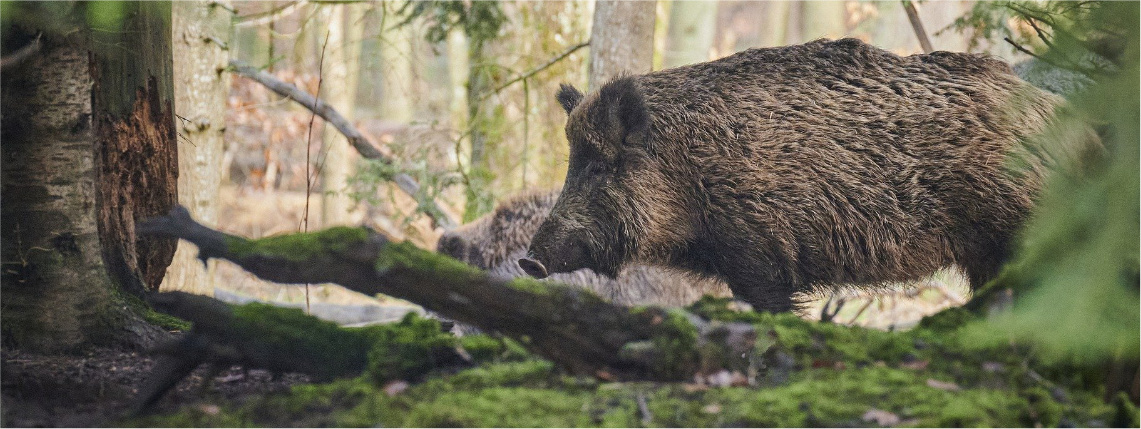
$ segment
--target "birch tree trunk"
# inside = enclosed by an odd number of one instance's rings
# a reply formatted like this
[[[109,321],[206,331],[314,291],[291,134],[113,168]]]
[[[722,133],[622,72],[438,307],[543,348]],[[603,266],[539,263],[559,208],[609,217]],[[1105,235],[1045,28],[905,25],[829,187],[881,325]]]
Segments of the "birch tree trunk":
[[[845,19],[846,15],[845,2],[833,1],[809,1],[799,4],[803,12],[802,18],[803,26],[802,34],[805,42],[822,38],[837,39],[843,37],[846,32]]]
[[[711,1],[675,1],[672,5],[669,19],[666,48],[664,56],[664,67],[669,68],[702,62],[710,60],[710,49],[713,45],[716,32],[716,23],[718,3]]]
[[[118,4],[119,10],[90,10],[107,4],[90,3],[50,4],[26,3],[12,6],[27,8],[32,16],[53,16],[51,24],[28,22],[25,33],[9,37],[6,43],[43,33],[43,51],[3,73],[3,191],[2,220],[3,238],[2,309],[0,315],[5,343],[33,350],[50,351],[74,350],[90,344],[147,346],[164,333],[141,319],[142,304],[131,305],[126,297],[157,289],[174,252],[175,241],[135,236],[135,222],[174,206],[177,167],[172,96],[170,3],[137,3]],[[109,16],[95,32],[84,22],[66,22],[68,17]]]
[[[791,3],[786,0],[764,2],[762,6],[763,16],[759,47],[773,47],[785,45],[788,21]]]
[[[623,73],[640,74],[651,71],[653,52],[653,42],[656,1],[600,0],[596,2],[591,32],[589,87],[595,89]]]
[[[209,225],[217,225],[219,190],[222,176],[223,136],[225,125],[225,112],[230,84],[230,73],[225,72],[230,56],[229,46],[233,35],[232,16],[227,1],[198,0],[175,2],[172,7],[173,46],[174,52],[175,108],[179,121],[178,157],[179,161],[178,194],[179,204],[188,208],[193,215]],[[214,288],[214,261],[208,262],[205,268],[196,258],[196,248],[179,242],[174,258],[159,289],[167,291],[177,290],[211,296]]]
[[[321,86],[321,97],[327,103],[336,107],[350,122],[355,115],[355,98],[360,67],[360,60],[363,11],[361,5],[343,4],[324,7],[320,16],[328,18],[328,32],[316,35],[325,43],[323,82]],[[344,136],[333,127],[325,126],[322,137],[324,158],[320,163],[320,181],[322,190],[321,225],[328,226],[349,223],[352,203],[346,193],[347,179],[354,171],[355,153]],[[323,40],[327,33],[328,41]]]

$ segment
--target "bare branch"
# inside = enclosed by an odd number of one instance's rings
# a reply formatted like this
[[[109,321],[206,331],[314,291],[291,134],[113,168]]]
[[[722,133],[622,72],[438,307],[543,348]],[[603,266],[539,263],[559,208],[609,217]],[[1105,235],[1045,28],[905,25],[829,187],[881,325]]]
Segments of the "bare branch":
[[[40,39],[42,34],[37,34],[35,39],[27,45],[17,50],[11,54],[0,58],[0,70],[6,69],[20,63],[27,58],[39,51],[41,47]]]
[[[307,4],[308,0],[298,0],[273,9],[269,11],[237,17],[238,21],[234,27],[248,27],[261,25],[269,23],[292,13],[301,7]]]
[[[571,47],[562,53],[543,64],[501,85],[484,95],[480,101],[484,100],[489,97],[514,84],[529,78],[549,68],[568,56],[581,49],[590,45],[590,40]]]
[[[373,159],[389,165],[395,164],[393,160],[378,149],[354,126],[343,116],[329,105],[295,86],[277,79],[268,73],[237,61],[231,61],[230,65],[235,73],[259,83],[280,95],[288,98],[309,109],[332,125],[346,137],[349,142],[364,158]],[[426,213],[434,220],[437,225],[446,229],[453,228],[458,224],[449,217],[439,204],[430,200],[424,201],[427,197],[421,195],[421,185],[412,177],[404,173],[397,173],[392,179],[402,191],[423,205]]]
[[[930,41],[920,18],[916,7],[913,1],[907,0],[903,0],[902,2],[912,27],[925,54],[935,51]]]

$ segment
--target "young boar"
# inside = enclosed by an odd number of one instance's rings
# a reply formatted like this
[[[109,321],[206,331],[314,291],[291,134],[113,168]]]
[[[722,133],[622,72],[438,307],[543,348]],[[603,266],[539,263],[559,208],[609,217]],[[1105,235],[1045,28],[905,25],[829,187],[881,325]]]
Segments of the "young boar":
[[[498,205],[493,212],[443,235],[438,241],[437,251],[499,276],[517,277],[526,275],[515,262],[525,254],[532,237],[546,218],[560,193],[556,192],[530,193],[515,197]],[[704,278],[682,271],[634,264],[621,271],[616,278],[607,278],[586,269],[549,276],[552,281],[583,287],[612,302],[624,305],[647,305],[680,306],[688,305],[706,294],[729,297],[730,293],[724,282]]]
[[[874,285],[917,280],[953,263],[963,268],[973,288],[993,278],[1009,252],[1012,236],[1027,217],[1045,172],[1045,160],[1031,158],[1020,164],[1006,162],[1022,138],[1042,130],[1060,100],[1019,80],[1005,63],[984,56],[943,52],[901,57],[851,39],[747,51],[715,61],[615,79],[588,96],[565,84],[556,97],[569,115],[566,130],[571,151],[565,185],[547,220],[539,228],[520,267],[535,277],[587,268],[612,277],[627,263],[653,263],[685,269],[726,281],[735,296],[761,310],[776,312],[794,309],[794,292],[812,292],[829,285]]]

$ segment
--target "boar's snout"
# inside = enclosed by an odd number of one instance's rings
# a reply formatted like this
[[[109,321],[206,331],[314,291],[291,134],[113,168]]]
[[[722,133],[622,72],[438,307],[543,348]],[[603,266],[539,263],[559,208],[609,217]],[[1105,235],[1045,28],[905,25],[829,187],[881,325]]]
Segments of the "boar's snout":
[[[525,273],[535,278],[540,279],[546,278],[549,274],[545,266],[540,262],[536,260],[529,254],[527,258],[519,259],[518,263]]]
[[[537,278],[544,278],[551,274],[568,272],[591,267],[590,263],[588,246],[585,242],[568,233],[559,233],[548,235],[541,231],[532,242],[526,257],[519,261],[520,267],[528,274]]]

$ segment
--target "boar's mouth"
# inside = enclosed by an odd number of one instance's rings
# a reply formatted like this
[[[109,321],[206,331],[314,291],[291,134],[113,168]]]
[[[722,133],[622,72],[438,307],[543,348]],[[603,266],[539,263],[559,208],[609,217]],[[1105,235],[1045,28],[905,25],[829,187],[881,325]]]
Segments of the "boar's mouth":
[[[530,257],[519,259],[518,263],[525,273],[535,278],[540,279],[548,277],[549,275],[547,268],[540,262]]]

